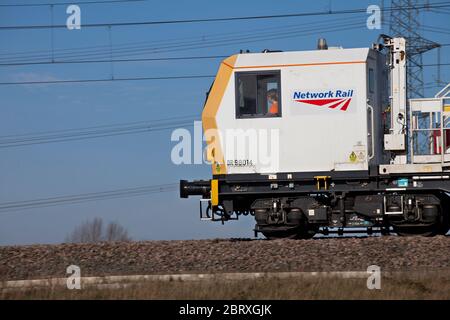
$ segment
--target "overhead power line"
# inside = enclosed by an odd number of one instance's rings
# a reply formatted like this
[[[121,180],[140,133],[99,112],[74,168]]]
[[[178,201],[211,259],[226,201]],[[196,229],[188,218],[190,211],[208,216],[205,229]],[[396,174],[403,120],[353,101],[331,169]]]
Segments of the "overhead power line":
[[[112,78],[82,79],[57,80],[39,81],[26,81],[4,82],[0,82],[0,86],[7,85],[32,85],[57,84],[80,83],[88,83],[122,81],[131,81],[166,80],[194,79],[211,78],[215,78],[215,75],[182,75],[178,76],[171,76],[149,77],[122,77],[124,78],[116,77]],[[422,65],[425,66],[431,66],[435,64],[431,64],[429,65]],[[444,63],[440,65],[445,65]]]
[[[313,16],[330,15],[347,14],[366,13],[368,8],[359,8],[361,9],[331,10],[318,11],[273,15],[247,16],[235,17],[209,18],[175,20],[141,21],[143,22],[126,22],[104,23],[89,23],[83,24],[83,28],[103,27],[134,26],[153,25],[176,24],[183,24],[198,23],[215,22],[236,21],[273,19],[288,18]],[[450,2],[437,2],[435,3],[410,6],[394,7],[396,8],[390,7],[381,8],[382,11],[387,12],[395,10],[403,10],[412,9],[416,10],[423,9],[433,9],[450,7]],[[66,28],[66,25],[26,25],[0,26],[0,30],[38,29],[43,29]]]
[[[442,89],[445,85],[449,83],[448,81],[446,82],[447,81],[442,81],[442,83],[436,84],[426,85],[425,84],[424,89],[430,89],[437,88]]]
[[[229,32],[223,32],[211,34],[203,34],[198,36],[194,36],[179,38],[166,38],[163,40],[154,40],[148,41],[130,42],[117,45],[117,43],[114,47],[119,47],[136,48],[137,45],[150,44],[155,45],[179,43],[185,43],[185,41],[194,41],[203,40],[201,41],[210,40],[215,37],[216,39],[228,36],[236,37],[236,32]],[[253,34],[262,32],[266,33],[270,31],[279,30],[285,31],[293,28],[297,29],[303,26],[309,26],[320,25],[326,23],[342,21],[337,19],[331,20],[327,19],[326,21],[314,21],[306,23],[298,23],[273,27],[246,29],[245,32],[240,32],[239,35],[246,34]],[[76,51],[89,52],[93,49],[108,50],[110,49],[110,44],[106,44],[102,45],[87,46],[67,48],[56,48],[52,51],[56,54],[67,52],[72,53]],[[22,58],[26,57],[31,58],[35,58],[38,53],[48,54],[50,50],[41,50],[8,52],[0,53],[0,56],[19,56]],[[346,22],[353,21],[355,17],[347,19]],[[361,17],[356,17],[358,20]]]
[[[111,81],[127,81],[150,80],[166,80],[183,79],[206,78],[212,78],[216,76],[212,75],[184,75],[182,76],[171,76],[149,77],[128,77],[124,78],[118,77],[114,77],[90,79],[78,79],[58,80],[36,81],[8,81],[0,82],[0,85],[23,85],[46,84],[80,83],[110,82]],[[346,30],[350,28],[354,28],[355,23],[348,25],[332,26],[327,26],[327,29],[321,32],[334,32]],[[299,34],[296,32],[292,35],[287,34],[275,36],[265,36],[265,40],[272,39],[278,39],[286,37],[296,37],[308,34],[308,33]],[[248,39],[238,39],[243,43],[248,43],[254,40]],[[196,48],[207,47],[211,45],[203,45],[195,47]],[[317,32],[310,30],[306,30],[311,34]],[[223,42],[219,41],[217,45],[223,45]]]
[[[174,191],[178,188],[178,183],[172,183],[170,184],[164,184],[147,186],[130,188],[118,189],[99,192],[95,192],[60,196],[27,200],[6,202],[0,203],[0,212],[7,212],[28,209],[78,203],[85,202],[130,197],[141,196],[150,194]]]
[[[56,84],[79,83],[88,83],[101,82],[124,81],[132,81],[155,80],[167,80],[190,79],[213,78],[216,76],[214,75],[182,75],[178,76],[171,76],[149,77],[132,77],[114,78],[92,79],[81,79],[59,80],[37,81],[29,81],[7,82],[0,82],[0,85],[26,85],[49,84]]]
[[[98,4],[105,4],[124,3],[139,2],[148,1],[146,0],[109,0],[99,1],[93,0],[91,1],[74,1],[68,2],[36,3],[31,3],[27,4],[23,3],[14,3],[0,4],[0,7],[29,7],[50,6],[70,5],[73,4],[81,5]]]
[[[152,132],[170,129],[175,129],[181,127],[192,126],[194,121],[199,119],[197,116],[184,116],[182,117],[176,117],[146,121],[133,122],[110,125],[104,125],[73,129],[69,129],[14,135],[0,136],[0,148],[7,148],[49,143],[73,141],[114,136]]]
[[[0,63],[0,66],[13,66],[36,65],[61,64],[80,64],[99,63],[103,63],[134,62],[138,62],[161,61],[168,61],[191,60],[216,59],[226,58],[231,55],[214,55],[212,56],[197,56],[175,57],[149,58],[136,58],[122,59],[100,60],[77,60],[69,61],[71,60],[63,61],[36,61],[12,63]]]
[[[120,127],[134,125],[157,123],[176,120],[184,120],[194,118],[197,116],[195,115],[186,115],[184,116],[180,116],[156,119],[137,121],[131,122],[119,123],[107,124],[76,128],[53,130],[51,130],[25,133],[4,135],[0,135],[0,141],[8,138],[27,137],[32,136],[63,133],[88,130],[97,129]]]
[[[99,59],[114,58],[134,56],[146,54],[153,54],[167,52],[178,52],[182,50],[217,47],[235,44],[245,43],[292,38],[318,33],[342,31],[364,26],[367,22],[359,17],[346,19],[343,23],[339,18],[335,21],[322,21],[313,23],[261,29],[241,33],[237,36],[233,33],[211,35],[193,38],[195,40],[169,40],[132,43],[117,45],[112,49],[108,46],[104,46],[90,47],[95,49],[90,49],[89,47],[68,49],[64,49],[48,51],[42,54],[19,53],[21,52],[0,54],[0,59],[0,63],[9,64],[38,61],[38,62],[43,60],[48,62],[66,60],[86,60]],[[4,59],[1,57],[7,55]]]
[[[450,30],[448,29],[439,29],[434,27],[430,27],[424,26],[423,25],[422,30],[429,32],[431,32],[445,34],[449,35],[450,34]]]
[[[443,14],[448,14],[446,15],[450,14],[450,11],[447,11],[447,9],[432,9],[430,10],[434,13]]]
[[[215,75],[181,75],[179,76],[171,76],[149,77],[127,77],[119,78],[121,77],[94,79],[79,79],[59,80],[37,81],[26,81],[4,82],[0,82],[0,86],[13,85],[32,85],[57,84],[80,83],[91,83],[102,82],[125,81],[135,81],[158,80],[169,80],[192,79],[215,78]],[[423,66],[431,66],[435,64],[425,65]],[[440,65],[445,65],[444,63]]]
[[[101,60],[93,60],[55,61],[38,62],[6,63],[0,63],[0,66],[13,66],[36,65],[63,64],[79,64],[102,63],[109,63],[140,62],[146,62],[169,61],[192,60],[219,59],[223,59],[232,55],[230,54],[228,55],[223,55],[201,56],[196,56],[174,57],[146,58],[135,58],[123,59]],[[426,64],[422,66],[429,66],[429,64]],[[446,65],[445,63],[440,65]]]
[[[425,64],[421,65],[424,67],[433,66],[446,66],[450,65],[450,63],[435,63],[431,64]]]

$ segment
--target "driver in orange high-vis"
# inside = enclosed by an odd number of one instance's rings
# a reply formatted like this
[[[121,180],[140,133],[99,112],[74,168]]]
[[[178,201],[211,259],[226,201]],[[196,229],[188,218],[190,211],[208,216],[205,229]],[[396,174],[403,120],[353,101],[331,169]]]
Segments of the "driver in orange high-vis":
[[[277,91],[276,89],[272,89],[268,91],[267,92],[267,98],[270,105],[268,112],[270,114],[278,114],[278,98]]]

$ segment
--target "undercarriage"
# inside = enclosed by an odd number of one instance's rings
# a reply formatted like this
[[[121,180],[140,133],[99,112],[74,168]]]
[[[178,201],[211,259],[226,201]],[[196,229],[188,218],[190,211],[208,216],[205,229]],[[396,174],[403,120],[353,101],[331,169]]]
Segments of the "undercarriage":
[[[450,202],[450,181],[447,176],[438,175],[404,176],[399,177],[363,176],[353,173],[347,176],[331,172],[329,175],[318,175],[311,178],[289,174],[290,179],[284,179],[285,174],[279,174],[275,177],[258,175],[215,177],[217,189],[211,187],[211,181],[181,182],[181,196],[186,196],[194,193],[203,195],[206,208],[200,207],[201,219],[225,222],[238,219],[241,215],[252,215],[255,220],[255,234],[261,233],[268,239],[285,238],[297,238],[304,239],[313,237],[317,233],[329,234],[333,232],[340,235],[352,232],[378,232],[385,234],[392,232],[402,236],[416,235],[429,236],[448,233],[450,226],[449,222]],[[211,197],[217,197],[216,204],[211,201]]]

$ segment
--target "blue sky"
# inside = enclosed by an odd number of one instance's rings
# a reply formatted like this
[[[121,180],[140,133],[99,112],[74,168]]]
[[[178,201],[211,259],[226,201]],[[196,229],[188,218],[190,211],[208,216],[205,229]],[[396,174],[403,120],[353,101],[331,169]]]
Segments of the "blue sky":
[[[14,201],[176,182],[182,179],[210,178],[209,165],[177,166],[171,163],[170,152],[175,143],[170,141],[171,130],[156,132],[68,142],[0,149],[0,202]],[[69,84],[0,86],[0,135],[6,135],[166,118],[176,116],[200,115],[205,96],[212,79],[191,79],[187,80],[141,81]],[[0,244],[49,243],[61,242],[73,228],[89,218],[100,217],[106,221],[117,221],[127,228],[133,239],[190,239],[220,237],[252,237],[253,218],[244,217],[239,221],[226,224],[202,222],[198,220],[198,198],[179,199],[177,191],[144,196],[0,213]],[[123,27],[113,27],[111,31],[112,46],[137,42],[153,43],[170,39],[202,40],[214,35],[226,33],[231,37],[255,30],[255,35],[281,27],[287,29],[320,21],[338,24],[358,20],[362,25],[350,30],[316,33],[309,35],[287,33],[279,39],[272,39],[187,50],[182,48],[176,51],[130,57],[165,57],[232,54],[244,49],[259,51],[264,49],[299,50],[314,49],[318,38],[325,37],[330,45],[341,45],[345,47],[367,47],[377,40],[378,33],[389,33],[389,29],[369,30],[363,25],[367,14],[358,14],[265,20]],[[81,23],[98,23],[280,14],[313,11],[365,8],[381,1],[331,1],[327,0],[307,1],[151,1],[90,5],[81,5]],[[50,65],[0,67],[0,82],[57,79],[111,78],[111,64]],[[209,60],[114,63],[114,77],[142,77],[199,74],[215,74],[220,60]],[[11,57],[16,53],[51,49],[51,32],[47,30],[0,30],[0,58]],[[75,48],[88,46],[109,45],[108,28],[83,28],[79,30],[55,29],[53,36],[53,49]],[[49,24],[51,17],[49,7],[0,7],[0,26]],[[448,14],[425,12],[421,19],[423,24],[449,29]],[[64,24],[67,17],[66,6],[54,6],[53,19],[55,24]],[[423,35],[436,42],[450,43],[450,34],[423,31]],[[425,68],[425,83],[432,82],[436,74],[436,67]],[[429,52],[424,57],[424,63],[436,63],[436,52]],[[448,58],[450,47],[443,47],[441,54],[441,62],[450,62]],[[449,80],[449,66],[443,66],[441,73],[441,79]],[[436,88],[426,90],[427,95],[434,95]],[[44,2],[24,0],[20,3]]]

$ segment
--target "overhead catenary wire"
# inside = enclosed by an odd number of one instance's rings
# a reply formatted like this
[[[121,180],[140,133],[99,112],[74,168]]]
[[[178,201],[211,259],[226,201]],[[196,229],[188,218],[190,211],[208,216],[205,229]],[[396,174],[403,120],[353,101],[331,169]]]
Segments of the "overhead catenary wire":
[[[356,19],[349,19],[345,22],[339,21],[335,24],[329,22],[311,23],[302,28],[302,25],[279,28],[273,29],[278,31],[269,31],[270,29],[260,32],[246,32],[240,33],[238,37],[234,34],[227,34],[227,36],[214,35],[210,35],[194,40],[175,41],[171,40],[158,42],[144,42],[116,45],[112,52],[114,58],[166,52],[177,52],[184,50],[222,46],[234,44],[264,41],[272,39],[281,39],[307,35],[316,32],[331,32],[336,29],[348,28],[353,28],[365,25],[365,20],[358,18]],[[79,50],[75,47],[72,52],[67,52],[68,49],[62,49],[61,52],[55,51],[55,58],[60,60],[63,59],[74,59],[79,60],[110,56],[110,47],[102,46],[95,49],[88,49],[89,47]],[[16,52],[15,54],[11,54],[6,58],[0,58],[0,63],[4,64],[22,62],[29,62],[30,59],[51,61],[51,52],[47,52],[43,54],[31,54]]]
[[[130,62],[134,62],[167,61],[192,60],[217,59],[222,59],[227,57],[231,55],[213,55],[211,56],[195,56],[173,57],[147,58],[136,58],[120,59],[98,60],[92,60],[54,61],[26,62],[12,63],[0,63],[0,66],[13,66],[36,65],[61,64],[78,64],[101,63],[107,63]]]
[[[448,14],[446,15],[450,14],[450,11],[446,11],[449,10],[444,8],[439,9],[435,9],[433,7],[430,11],[434,13],[443,14]]]
[[[79,60],[65,61],[31,61],[15,60],[11,62],[3,63],[0,62],[0,66],[9,66],[41,64],[49,64],[82,63],[93,63],[116,62],[130,62],[149,61],[180,60],[203,59],[222,58],[226,56],[186,57],[172,57],[146,58],[128,59],[124,59],[82,60],[92,55],[96,56],[101,55],[105,55],[105,53],[99,52],[97,53],[93,52],[91,53],[81,55]],[[118,56],[120,56],[138,55],[146,53],[150,50],[150,53],[155,53],[167,51],[168,50],[161,50],[161,49],[173,47],[172,45],[167,47],[153,47],[146,49],[145,47],[141,49],[137,48],[135,52],[135,48],[124,48],[128,50]],[[254,39],[254,36],[250,38],[238,38],[234,39],[234,42],[241,40],[243,40],[246,42],[252,42],[252,38],[256,41],[266,40],[268,35],[267,33],[262,35],[262,39]],[[205,43],[203,40],[199,42],[201,44],[201,48],[209,47],[210,42]],[[228,44],[230,43],[226,43],[221,39],[213,42],[212,46],[218,42],[222,45]],[[187,44],[191,46],[194,45],[194,47],[188,47],[185,49],[194,49],[198,48],[195,43]],[[118,57],[117,52],[113,55]],[[346,25],[339,25],[342,26],[349,26],[348,24]],[[294,32],[293,37],[297,36]],[[76,56],[71,56],[68,58],[72,58]],[[298,34],[299,37],[303,34]],[[173,49],[168,51],[174,51]],[[282,33],[285,35],[287,33]],[[283,38],[287,38],[286,36]],[[316,31],[315,29],[312,30]]]
[[[149,80],[165,80],[182,79],[205,78],[211,78],[215,75],[183,75],[181,76],[171,76],[149,77],[120,77],[96,79],[78,79],[58,80],[36,81],[10,81],[0,82],[0,85],[17,85],[50,84],[73,83],[101,82],[116,81],[126,81]],[[322,32],[334,32],[341,31],[349,29],[349,26],[341,28],[334,28]],[[277,39],[295,36],[301,36],[296,34],[294,35],[287,35],[279,37],[266,37],[265,40],[272,39]],[[247,39],[240,42],[247,43],[253,41],[251,40]],[[223,43],[219,43],[219,45],[223,45]],[[198,49],[204,46],[199,46]],[[351,25],[350,28],[354,28]],[[310,32],[314,33],[315,31]]]
[[[63,142],[115,136],[152,132],[183,127],[189,127],[193,125],[193,122],[199,119],[196,115],[183,117],[162,119],[156,119],[149,121],[144,121],[118,124],[114,125],[107,125],[87,127],[83,128],[49,131],[38,133],[33,133],[14,135],[0,136],[0,148],[7,148],[32,145],[48,143]]]
[[[131,197],[140,196],[157,193],[175,191],[180,186],[176,183],[171,183],[165,184],[137,187],[118,189],[105,191],[85,193],[52,197],[40,198],[30,200],[12,201],[0,203],[0,212],[7,212],[28,209],[53,206],[67,204],[72,204],[84,202]]]
[[[291,36],[286,36],[286,32],[282,32],[283,37],[279,37],[277,33],[274,34],[265,32],[259,38],[252,34],[248,37],[244,38],[221,38],[213,41],[215,42],[202,40],[195,42],[182,42],[160,47],[146,47],[129,45],[119,46],[110,52],[108,46],[108,52],[99,50],[65,54],[61,56],[57,56],[56,59],[69,58],[78,58],[73,60],[52,60],[49,53],[45,55],[33,56],[28,55],[27,57],[35,60],[24,60],[25,57],[19,52],[14,53],[15,58],[0,58],[0,66],[34,65],[35,64],[70,64],[93,63],[120,62],[162,61],[222,58],[226,56],[184,57],[162,57],[150,58],[146,57],[133,59],[127,58],[120,59],[119,57],[123,57],[166,52],[195,49],[200,48],[221,46],[236,43],[242,43],[255,42],[267,40],[268,35],[275,35],[270,39],[278,39],[308,35],[312,32],[324,32],[319,29],[306,29],[302,28],[303,34],[295,32],[287,33]],[[328,29],[335,29],[339,27],[353,26],[357,28],[357,24],[334,25],[322,26]],[[115,59],[101,59],[101,55],[110,57],[112,52]],[[163,50],[166,48],[171,48],[175,50]],[[73,48],[74,52],[79,48]],[[70,49],[63,49],[60,51],[65,51]],[[344,29],[334,30],[341,31]],[[210,36],[205,37],[210,39]],[[447,44],[440,46],[446,46]]]
[[[162,77],[136,77],[109,79],[111,78],[101,79],[89,79],[61,80],[39,81],[10,82],[1,82],[0,85],[27,84],[29,85],[34,84],[45,84],[64,83],[87,82],[121,81],[136,80],[151,80],[176,79],[180,78],[201,77],[212,77],[212,75],[208,75],[206,76],[202,75],[198,76],[196,75],[194,76],[184,76]],[[121,61],[125,62],[140,61],[176,60],[189,59],[203,59],[222,58],[226,56],[204,56],[202,57],[185,57],[149,58],[127,59],[94,60],[81,61],[62,61],[59,63],[81,63],[108,62]],[[328,30],[329,32],[336,31],[345,30],[348,28],[340,29],[333,28],[332,30]],[[41,62],[28,62],[23,63],[11,64],[12,65],[34,63],[40,64]],[[267,34],[264,35],[264,40],[267,40]],[[249,42],[250,40],[245,38],[245,42]],[[50,63],[58,63],[57,61]],[[297,36],[295,33],[293,36]],[[202,47],[206,47],[203,44]],[[7,63],[2,65],[8,65]]]
[[[50,130],[34,132],[22,133],[18,134],[0,135],[0,140],[7,138],[27,137],[30,136],[43,135],[59,133],[64,133],[76,131],[81,131],[94,129],[98,129],[120,127],[132,125],[147,124],[151,123],[156,122],[156,123],[169,121],[174,120],[184,120],[198,117],[195,115],[184,115],[182,116],[177,116],[157,119],[136,121],[130,122],[125,122],[109,124],[105,125],[106,124],[91,126],[83,127],[66,129]]]
[[[303,26],[310,26],[318,24],[328,23],[334,20],[327,19],[326,21],[314,21],[301,24],[287,25],[275,27],[267,28],[250,29],[243,33],[241,32],[239,33],[240,35],[248,33],[252,34],[262,31],[266,34],[270,30],[280,30],[278,29],[286,30],[290,28],[297,28]],[[196,40],[200,37],[192,37],[188,38],[163,40],[142,41],[124,44],[116,46],[116,47],[120,47],[124,46],[130,48],[130,46],[149,43],[155,44],[168,43],[187,43],[183,41],[190,40]],[[73,52],[78,51],[89,51],[95,48],[100,49],[109,49],[109,43],[104,45],[87,46],[72,48],[67,48],[59,49],[55,48],[55,53],[65,52],[69,51]],[[49,54],[49,50],[33,50],[35,51],[17,52],[0,52],[0,56],[11,56],[24,58],[25,56],[30,57],[36,57],[36,55],[31,55],[29,54],[45,53]],[[230,35],[235,35],[235,32],[228,32],[224,33],[220,33],[209,35],[202,35],[201,37],[202,41],[207,40],[211,37],[223,36]],[[360,17],[354,17],[352,18],[348,18],[344,21],[348,22],[355,18],[360,20]],[[342,21],[342,19],[337,19],[333,21]]]
[[[424,64],[420,65],[423,67],[436,66],[446,66],[450,65],[450,63],[432,63],[428,64]]]
[[[4,82],[0,82],[0,86],[15,85],[33,85],[56,84],[81,83],[109,82],[118,81],[137,81],[160,80],[169,80],[192,79],[215,78],[215,75],[186,75],[170,76],[148,77],[122,77],[107,78],[85,79],[80,79],[58,80],[36,81],[22,81]],[[437,65],[435,64],[423,64],[424,67]],[[447,63],[442,63],[439,65],[447,65]]]
[[[90,83],[101,82],[124,81],[137,81],[160,80],[169,80],[190,79],[213,78],[216,76],[214,75],[178,75],[176,76],[167,76],[145,77],[123,77],[107,78],[85,79],[77,79],[59,80],[37,81],[28,81],[6,82],[0,82],[0,85],[26,85],[49,84],[57,84],[80,83]]]
[[[442,89],[444,85],[450,83],[448,82],[442,81],[442,83],[438,84],[428,85],[426,85],[422,88],[426,89],[429,89],[438,88]]]
[[[127,47],[129,48],[145,44],[149,44],[156,45],[154,44],[182,43],[200,40],[209,40],[213,37],[215,38],[229,36],[235,36],[236,32],[223,32],[192,37],[174,38],[170,39],[146,41],[130,42],[114,46],[116,47]],[[271,27],[248,29],[244,32],[240,32],[239,35],[251,33],[252,34],[277,30],[285,31],[292,28],[298,28],[304,26],[309,26],[326,23],[329,23],[333,21],[342,21],[340,20],[327,20],[325,21],[314,21],[306,23],[300,23]],[[109,44],[100,45],[66,48],[55,48],[55,53],[66,52],[87,51],[89,52],[93,49],[109,49]],[[0,52],[0,56],[10,56],[10,55],[23,57],[26,56],[36,57],[36,54],[49,53],[49,50],[42,50],[7,52]],[[349,18],[345,20],[348,21],[355,18]],[[361,18],[355,17],[359,19]]]
[[[22,81],[4,82],[0,82],[0,86],[15,85],[33,85],[56,84],[81,83],[109,82],[118,81],[138,81],[161,80],[171,80],[190,79],[194,79],[215,78],[215,75],[186,75],[170,76],[148,77],[122,77],[107,78],[85,79],[80,79],[58,80],[36,81]],[[422,66],[433,66],[436,64],[426,64]],[[442,63],[439,65],[447,65],[446,63]]]
[[[83,28],[89,28],[114,26],[115,27],[153,25],[176,24],[183,24],[200,23],[234,21],[259,20],[276,19],[313,16],[347,14],[367,13],[367,8],[360,8],[358,9],[332,10],[328,10],[309,12],[301,12],[284,14],[270,15],[248,16],[223,17],[215,18],[184,19],[176,20],[157,20],[153,21],[131,22],[99,23],[87,23],[83,24]],[[388,7],[380,8],[381,11],[388,12],[395,10],[416,9],[414,10],[445,8],[450,7],[450,2],[437,2],[428,4],[393,7]],[[7,30],[45,29],[66,28],[66,25],[22,25],[0,26],[0,31]]]
[[[113,63],[122,62],[145,62],[168,61],[191,60],[200,60],[211,59],[209,60],[218,59],[223,59],[228,57],[232,54],[222,55],[200,56],[192,56],[170,57],[148,58],[133,58],[123,59],[101,60],[87,60],[63,61],[41,62],[34,62],[12,63],[8,63],[4,64],[0,63],[0,66],[11,66],[34,65],[60,64],[79,64],[102,63],[106,63],[115,62]],[[433,64],[425,64],[421,66],[430,66]],[[441,65],[446,65],[446,63],[442,63]],[[445,46],[444,44],[440,46]]]
[[[103,4],[127,3],[138,2],[143,2],[148,0],[102,0],[104,1],[98,0],[88,0],[86,1],[79,1],[73,2],[75,1],[67,2],[52,2],[30,3],[12,3],[0,4],[0,7],[31,7],[52,6],[61,6],[75,4],[80,5]]]
[[[424,31],[436,33],[445,34],[449,35],[450,34],[450,30],[445,30],[439,29],[432,27],[423,26],[422,28]]]

